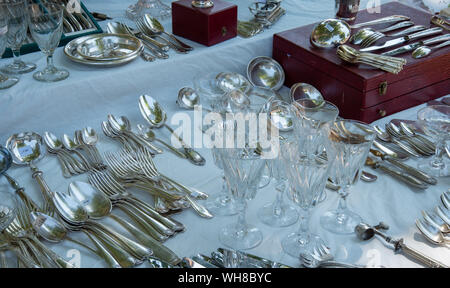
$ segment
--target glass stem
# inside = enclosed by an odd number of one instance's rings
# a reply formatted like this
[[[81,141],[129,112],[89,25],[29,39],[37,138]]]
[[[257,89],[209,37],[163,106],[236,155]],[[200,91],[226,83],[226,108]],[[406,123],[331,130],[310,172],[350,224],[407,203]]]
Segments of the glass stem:
[[[298,235],[300,235],[299,240],[298,240],[301,245],[306,245],[309,241],[309,225],[310,213],[310,209],[308,208],[302,208],[300,212],[300,221],[299,219],[300,227],[299,225]]]
[[[13,48],[12,51],[13,57],[13,61],[14,65],[21,67],[23,63],[20,59],[20,48]]]
[[[236,227],[236,233],[238,238],[241,238],[245,236],[248,228],[246,220],[246,212],[247,204],[245,200],[244,199],[240,199],[239,201],[238,199],[238,217]]]
[[[445,149],[445,138],[441,137],[437,140],[435,154],[433,157],[431,164],[433,167],[442,167],[443,165],[443,157]]]
[[[8,78],[6,75],[0,73],[0,83],[5,81],[9,79]]]
[[[53,62],[53,53],[49,53],[51,54],[47,55],[47,68],[46,66],[45,70],[54,70],[55,68]]]
[[[338,191],[340,196],[338,208],[337,210],[338,214],[339,215],[343,214],[347,209],[347,204],[346,199],[348,195],[348,193],[349,185],[346,185]]]
[[[284,214],[283,205],[283,192],[284,192],[286,188],[285,181],[284,181],[280,179],[278,181],[277,179],[276,188],[275,186],[276,191],[277,191],[275,200],[273,204],[273,214],[276,216],[280,217]]]
[[[221,204],[225,205],[226,204],[232,200],[231,193],[231,192],[228,188],[227,182],[224,175],[222,175],[223,182],[222,183],[222,195],[220,196],[220,200]]]

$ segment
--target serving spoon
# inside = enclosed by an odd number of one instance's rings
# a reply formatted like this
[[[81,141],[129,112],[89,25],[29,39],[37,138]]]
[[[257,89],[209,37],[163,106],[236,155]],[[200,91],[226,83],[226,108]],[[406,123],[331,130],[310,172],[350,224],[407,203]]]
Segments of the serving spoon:
[[[173,129],[165,123],[167,119],[167,115],[163,109],[160,105],[155,99],[148,95],[141,95],[139,99],[139,106],[141,114],[151,127],[159,128],[164,126],[170,131],[172,135],[176,137],[184,150],[186,156],[194,165],[203,166],[206,161],[204,157],[199,154],[199,153],[188,146],[179,135],[175,133]]]
[[[416,59],[419,59],[427,56],[433,52],[434,51],[443,47],[450,45],[450,40],[432,47],[424,46],[419,47],[412,52],[412,57]]]

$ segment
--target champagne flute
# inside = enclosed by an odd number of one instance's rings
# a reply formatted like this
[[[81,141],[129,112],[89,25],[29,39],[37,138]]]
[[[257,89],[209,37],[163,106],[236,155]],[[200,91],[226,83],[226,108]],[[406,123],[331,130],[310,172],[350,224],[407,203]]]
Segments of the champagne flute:
[[[26,63],[20,60],[20,49],[27,36],[28,23],[27,18],[27,0],[0,0],[0,9],[6,13],[7,13],[8,25],[7,39],[8,47],[12,50],[14,59],[13,62],[2,67],[1,71],[8,74],[22,74],[30,72],[36,69],[36,65],[32,63]]]
[[[8,25],[8,15],[5,11],[0,9],[0,58],[3,53],[4,53],[6,46],[7,39]],[[18,78],[9,76],[9,77],[0,73],[0,89],[5,89],[10,87],[16,84],[19,80]]]
[[[40,2],[39,4],[34,3],[30,3],[28,8],[29,14],[29,29],[35,41],[41,50],[47,57],[47,65],[44,69],[33,74],[33,78],[39,81],[48,82],[54,82],[66,79],[69,75],[68,71],[64,69],[58,69],[53,64],[53,55],[54,51],[58,45],[62,34],[63,11],[64,7],[54,2],[47,1],[44,3]]]

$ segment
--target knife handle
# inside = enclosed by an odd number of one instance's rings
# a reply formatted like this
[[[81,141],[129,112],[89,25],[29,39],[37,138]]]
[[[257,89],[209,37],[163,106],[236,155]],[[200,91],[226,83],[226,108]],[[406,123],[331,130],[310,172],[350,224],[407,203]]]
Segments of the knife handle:
[[[390,175],[410,185],[421,189],[425,189],[428,188],[428,185],[414,177],[405,173],[382,164],[379,164],[379,168]]]
[[[351,28],[359,28],[365,26],[380,24],[387,23],[398,22],[408,20],[410,20],[410,18],[402,15],[394,15],[386,17],[371,21],[360,23],[353,25],[351,25]]]
[[[433,49],[437,49],[450,45],[450,40],[448,41],[447,41],[438,45],[434,46]],[[450,34],[448,34],[449,35],[450,37]]]
[[[435,185],[438,181],[433,177],[424,172],[413,167],[403,163],[395,159],[389,157],[385,157],[385,160],[396,166],[401,169],[402,169],[411,175],[415,177],[420,180],[424,181],[429,184]]]
[[[424,45],[428,45],[445,41],[450,40],[450,34],[443,34],[445,35],[438,36],[431,39],[425,40],[423,42]]]
[[[404,37],[408,40],[411,40],[428,36],[440,33],[444,30],[443,29],[438,27],[434,27],[436,28],[431,28],[406,36]]]
[[[401,239],[396,243],[395,247],[395,251],[400,251],[409,256],[412,257],[428,267],[433,268],[448,268],[448,266],[444,265],[444,264],[437,261],[408,246],[404,244],[403,239]]]

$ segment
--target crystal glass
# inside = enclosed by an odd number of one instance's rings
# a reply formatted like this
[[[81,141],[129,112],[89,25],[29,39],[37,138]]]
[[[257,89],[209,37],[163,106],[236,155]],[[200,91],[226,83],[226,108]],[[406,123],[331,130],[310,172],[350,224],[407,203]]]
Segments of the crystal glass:
[[[286,189],[286,173],[280,155],[276,158],[268,160],[270,164],[272,175],[275,180],[276,197],[272,203],[268,203],[258,210],[258,216],[261,221],[267,225],[274,227],[284,227],[294,224],[298,219],[298,214],[294,206],[284,201],[284,192]],[[278,129],[281,140],[280,141],[280,149],[283,150],[285,142],[292,138],[293,134],[293,125],[288,123],[293,117],[291,112],[290,105],[278,100],[274,100],[269,103],[269,120],[271,124],[271,129]]]
[[[328,136],[323,133],[324,129],[320,129],[325,125],[331,125],[336,119],[339,113],[338,108],[332,103],[323,100],[319,102],[317,100],[308,98],[302,98],[296,100],[291,104],[295,115],[293,123],[294,129],[294,133],[299,137],[299,141],[310,141],[314,140],[318,143],[326,143]],[[322,202],[326,199],[326,193],[324,189],[317,199],[319,203]],[[305,134],[305,130],[309,131],[310,139],[307,139],[301,136]],[[312,148],[315,149],[313,144]]]
[[[310,210],[315,204],[317,198],[324,189],[327,178],[329,174],[329,165],[327,157],[323,157],[324,149],[323,151],[324,144],[317,146],[315,150],[310,147],[301,146],[300,141],[292,141],[290,140],[283,144],[281,151],[290,188],[288,191],[290,199],[301,208],[300,217],[300,226],[297,232],[291,233],[282,239],[282,247],[285,252],[290,255],[297,258],[303,253],[310,253],[314,252],[314,248],[318,246],[322,241],[320,237],[309,232],[309,226]],[[302,141],[304,144],[314,146],[313,142]],[[307,133],[303,137],[311,139]]]
[[[53,55],[54,51],[58,45],[62,34],[63,11],[64,7],[54,2],[47,1],[44,3],[36,4],[30,3],[28,8],[29,14],[29,28],[33,38],[41,50],[47,57],[47,65],[44,69],[33,74],[34,79],[45,82],[54,82],[66,79],[70,75],[67,70],[56,68],[53,64]]]
[[[351,21],[355,20],[356,17],[359,10],[360,0],[335,0],[335,2],[336,18],[341,19],[347,21]]]
[[[436,177],[450,176],[450,162],[447,157],[443,157],[446,153],[445,148],[446,142],[450,140],[450,106],[446,105],[432,105],[419,110],[417,115],[418,123],[426,134],[434,139],[436,143],[436,151],[432,159],[425,159],[418,164],[418,168]]]
[[[204,105],[209,108],[216,112],[221,112],[221,105],[226,93],[217,87],[216,82],[216,77],[219,72],[211,73],[202,73],[194,77],[194,88],[200,97],[202,105]]]
[[[329,159],[333,162],[331,177],[334,183],[340,187],[339,192],[340,197],[338,209],[333,211],[326,212],[320,219],[322,225],[325,229],[338,234],[349,234],[354,233],[354,229],[362,220],[360,216],[348,209],[346,200],[349,194],[349,189],[352,184],[357,182],[360,177],[361,169],[366,159],[375,136],[375,132],[371,126],[355,120],[337,120],[330,129],[328,136],[329,141],[327,141],[328,145],[327,150]]]
[[[225,245],[234,249],[239,250],[249,249],[259,245],[262,240],[262,232],[257,228],[246,223],[246,219],[247,199],[249,190],[248,187],[259,180],[265,163],[265,161],[256,150],[248,148],[227,148],[221,149],[221,157],[226,179],[238,209],[238,221],[222,229],[219,236],[220,241]]]
[[[143,16],[144,14],[148,14],[157,19],[162,20],[167,19],[171,17],[171,8],[167,5],[163,3],[159,0],[138,0],[136,4],[130,5],[126,10],[126,14],[129,19],[134,20],[138,18]]]
[[[8,74],[23,74],[35,70],[36,65],[32,63],[26,63],[20,60],[20,49],[27,36],[28,25],[27,12],[27,0],[0,0],[0,10],[6,12],[8,21],[7,41],[7,45],[12,50],[14,59],[13,62],[2,67],[1,71]]]
[[[14,219],[16,215],[16,209],[15,200],[14,196],[9,193],[0,191],[0,232],[4,230]]]
[[[3,54],[5,50],[7,41],[8,23],[8,14],[3,10],[1,6],[0,7],[0,59]],[[5,89],[10,87],[16,84],[19,80],[18,78],[5,75],[0,73],[0,89]]]

